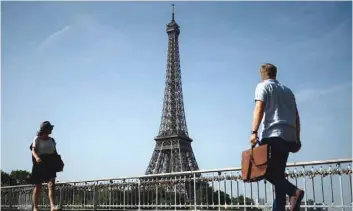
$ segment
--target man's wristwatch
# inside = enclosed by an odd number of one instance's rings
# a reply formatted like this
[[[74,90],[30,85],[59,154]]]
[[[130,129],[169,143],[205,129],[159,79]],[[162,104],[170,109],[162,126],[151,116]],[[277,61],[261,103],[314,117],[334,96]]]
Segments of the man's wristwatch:
[[[251,131],[251,134],[257,134],[257,131]]]

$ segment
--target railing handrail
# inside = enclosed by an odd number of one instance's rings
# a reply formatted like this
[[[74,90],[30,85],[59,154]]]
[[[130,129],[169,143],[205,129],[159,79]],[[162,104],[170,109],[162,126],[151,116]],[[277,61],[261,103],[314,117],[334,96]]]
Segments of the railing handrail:
[[[208,173],[215,172],[219,172],[240,171],[242,167],[229,167],[231,168],[213,169],[205,170],[191,171],[177,172],[171,173],[155,174],[138,176],[128,177],[107,178],[103,179],[90,180],[86,180],[68,181],[58,182],[57,184],[87,183],[92,182],[100,182],[116,180],[140,179],[144,179],[160,177],[182,176],[192,174]],[[298,162],[289,163],[288,162],[287,167],[301,167],[310,165],[311,166],[321,165],[338,164],[347,163],[351,163],[353,159],[351,158],[345,158],[343,159],[319,160],[320,161]],[[6,186],[0,187],[0,189],[20,188],[23,187],[31,187],[34,185],[17,185],[13,186]]]

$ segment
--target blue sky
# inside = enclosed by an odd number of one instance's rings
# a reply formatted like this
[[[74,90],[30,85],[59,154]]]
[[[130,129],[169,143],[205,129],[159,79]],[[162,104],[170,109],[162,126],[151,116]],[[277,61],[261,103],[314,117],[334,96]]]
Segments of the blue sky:
[[[53,133],[65,163],[65,171],[58,176],[59,180],[95,179],[137,175],[143,174],[150,160],[155,143],[154,138],[158,133],[161,115],[164,86],[167,50],[167,35],[164,29],[171,18],[170,2],[96,2],[2,2],[2,89],[1,166],[6,171],[17,169],[31,169],[31,155],[28,147],[35,135],[41,121],[49,120],[56,125]],[[207,169],[240,166],[241,152],[249,147],[249,133],[251,126],[255,87],[259,80],[259,65],[270,61],[278,66],[278,80],[292,89],[296,95],[301,116],[303,149],[298,153],[290,156],[289,161],[306,161],[352,157],[352,6],[350,2],[176,2],[176,21],[181,26],[180,49],[185,109],[189,134],[194,141],[192,145],[200,168]]]

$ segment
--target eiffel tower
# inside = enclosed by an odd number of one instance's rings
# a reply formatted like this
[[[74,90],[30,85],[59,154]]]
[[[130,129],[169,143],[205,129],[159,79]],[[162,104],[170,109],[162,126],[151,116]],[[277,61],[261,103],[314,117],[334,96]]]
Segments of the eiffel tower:
[[[173,9],[171,22],[167,26],[166,31],[168,35],[168,54],[165,85],[163,109],[159,131],[158,135],[155,138],[156,143],[152,157],[145,173],[146,175],[153,174],[167,173],[199,170],[197,162],[191,146],[192,140],[189,136],[186,122],[184,109],[182,88],[180,64],[179,47],[178,39],[180,32],[179,25],[175,22],[174,13],[174,5],[172,5]]]

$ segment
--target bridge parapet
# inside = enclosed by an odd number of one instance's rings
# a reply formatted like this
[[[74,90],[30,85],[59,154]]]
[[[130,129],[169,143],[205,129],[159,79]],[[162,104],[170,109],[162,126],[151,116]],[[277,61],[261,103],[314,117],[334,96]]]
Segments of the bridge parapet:
[[[243,183],[241,179],[241,168],[226,168],[224,169],[203,170],[192,172],[183,172],[164,174],[82,181],[59,182],[56,186],[56,202],[63,210],[107,210],[126,209],[137,210],[141,209],[178,210],[261,210],[271,210],[274,197],[274,187],[268,182],[264,181],[252,183]],[[352,210],[352,159],[339,159],[337,160],[316,161],[293,163],[287,165],[286,175],[288,179],[306,192],[301,209],[306,211],[335,210]],[[32,194],[33,186],[29,185],[1,187],[1,210],[32,210]],[[49,204],[47,193],[41,193],[40,208],[49,210]],[[42,191],[47,191],[44,185]],[[287,199],[287,206],[290,206]]]

